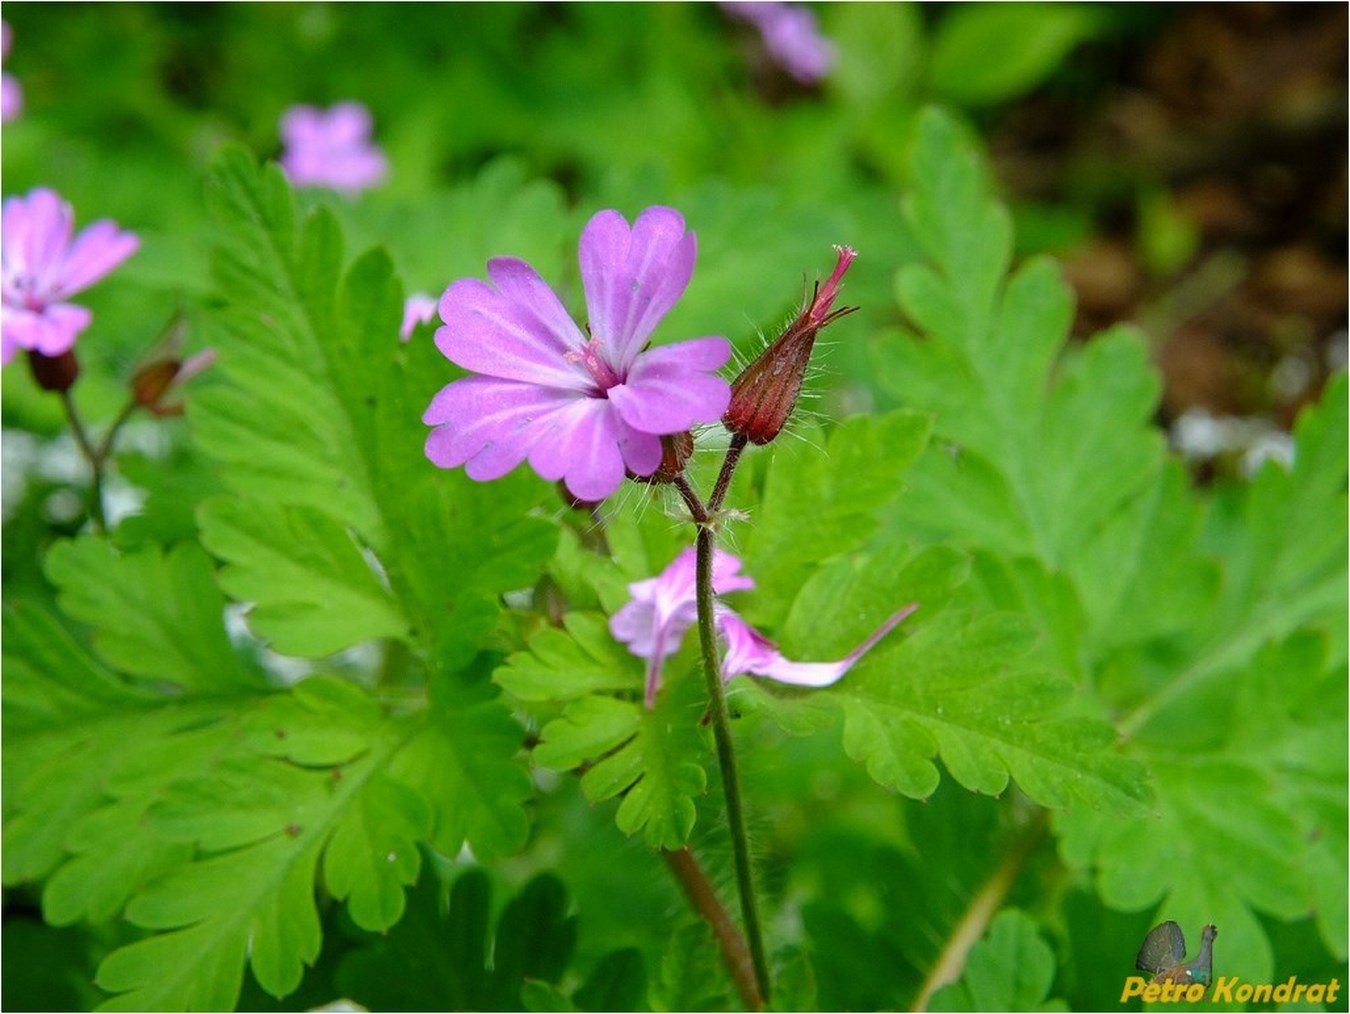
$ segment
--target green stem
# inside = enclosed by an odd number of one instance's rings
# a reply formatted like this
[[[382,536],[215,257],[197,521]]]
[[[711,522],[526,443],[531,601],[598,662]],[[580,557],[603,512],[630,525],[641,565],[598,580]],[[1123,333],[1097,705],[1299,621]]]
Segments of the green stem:
[[[107,525],[102,493],[102,453],[94,448],[77,410],[68,388],[59,392],[60,399],[75,439],[91,470],[91,485],[89,511],[92,522],[100,535],[107,535]]]
[[[712,721],[725,797],[744,926],[761,995],[766,1001],[770,995],[768,969],[758,917],[747,833],[729,717],[722,680],[722,670],[714,628],[714,601],[712,585],[714,534],[710,525],[699,524],[696,545],[696,575],[698,624]]]
[[[981,939],[1024,866],[1042,840],[1048,828],[1047,812],[1039,811],[1016,842],[1004,855],[1002,861],[971,900],[919,990],[910,1011],[923,1012],[938,989],[959,979],[963,972],[970,949]]]

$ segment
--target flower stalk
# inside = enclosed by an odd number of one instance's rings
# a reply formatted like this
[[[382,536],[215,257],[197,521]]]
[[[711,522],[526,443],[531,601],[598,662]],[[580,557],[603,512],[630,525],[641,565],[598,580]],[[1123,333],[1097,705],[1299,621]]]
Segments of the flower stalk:
[[[708,524],[699,524],[696,541],[696,590],[699,634],[709,700],[709,706],[725,798],[744,928],[760,993],[766,1002],[770,995],[769,975],[758,914],[746,823],[728,711],[723,687],[722,668],[715,632],[713,578],[714,532]]]

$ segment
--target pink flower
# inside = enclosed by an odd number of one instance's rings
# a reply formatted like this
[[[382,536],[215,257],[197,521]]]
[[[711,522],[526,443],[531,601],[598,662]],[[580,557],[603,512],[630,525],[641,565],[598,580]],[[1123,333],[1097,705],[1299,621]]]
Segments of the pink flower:
[[[832,42],[820,33],[814,13],[804,5],[767,0],[763,2],[726,2],[721,5],[727,13],[758,28],[766,52],[795,78],[804,84],[814,84],[827,76],[835,60],[835,48]]]
[[[437,309],[438,301],[433,297],[420,293],[415,293],[408,296],[405,301],[403,318],[400,330],[400,339],[405,342],[409,340],[418,325],[430,323],[434,318]]]
[[[711,373],[728,361],[731,345],[722,337],[704,337],[646,349],[648,336],[685,290],[693,270],[697,246],[681,215],[669,207],[647,208],[631,226],[617,211],[601,211],[588,222],[579,244],[579,261],[589,320],[586,334],[576,325],[555,294],[528,263],[514,258],[493,258],[486,267],[491,284],[473,278],[456,280],[443,294],[438,308],[444,324],[436,333],[436,343],[449,360],[477,375],[453,381],[436,395],[422,419],[435,428],[426,440],[426,456],[443,468],[463,466],[473,480],[497,479],[525,461],[544,479],[564,481],[570,493],[581,501],[598,501],[616,491],[627,472],[648,477],[662,464],[662,436],[682,433],[695,424],[716,422],[729,405],[729,383]]]
[[[138,249],[139,239],[132,233],[121,231],[112,220],[100,220],[87,227],[71,240],[74,216],[71,207],[50,189],[38,188],[25,198],[13,197],[4,201],[0,237],[3,295],[3,325],[0,329],[0,360],[7,365],[19,348],[32,350],[52,358],[71,350],[79,333],[88,326],[93,316],[87,308],[64,302],[70,296],[95,283]]]
[[[18,117],[22,110],[23,102],[22,91],[16,79],[8,73],[2,73],[0,77],[0,121],[9,122]],[[7,58],[12,42],[12,32],[8,23],[0,22],[0,58]]]
[[[611,618],[610,629],[617,640],[628,645],[631,652],[648,660],[645,700],[650,708],[659,685],[663,660],[678,651],[686,631],[696,622],[696,558],[694,548],[684,550],[659,576],[629,585],[630,601]],[[724,642],[723,680],[749,673],[800,686],[823,687],[836,682],[868,651],[919,606],[912,603],[891,616],[859,646],[842,659],[832,662],[794,662],[784,657],[772,643],[727,606],[716,603],[715,622]],[[738,573],[742,562],[732,554],[714,549],[713,590],[717,595],[754,588],[754,580]]]
[[[380,184],[388,174],[387,158],[370,140],[372,121],[369,111],[361,103],[350,101],[339,103],[326,111],[307,105],[290,107],[282,116],[280,130],[286,149],[280,160],[281,167],[295,186],[327,186],[342,192],[353,193]]]

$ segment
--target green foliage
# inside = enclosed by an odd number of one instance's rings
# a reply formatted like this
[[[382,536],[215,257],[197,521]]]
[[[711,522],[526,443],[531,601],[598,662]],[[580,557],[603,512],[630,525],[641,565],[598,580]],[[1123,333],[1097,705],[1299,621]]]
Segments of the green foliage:
[[[1055,959],[1052,951],[1040,936],[1032,919],[1016,909],[1005,909],[993,920],[984,938],[972,946],[966,960],[961,980],[937,990],[927,1008],[934,1011],[1036,1011],[1069,1009],[1061,1002],[1047,1000],[1055,974]]]
[[[1062,65],[1065,56],[1073,47],[1096,32],[1100,20],[1091,7],[1072,3],[1059,4],[1039,3],[1016,4],[974,3],[957,8],[941,25],[933,40],[928,74],[934,91],[942,98],[974,106],[1007,100],[1031,90]]]
[[[933,1010],[1112,1005],[1144,931],[1161,919],[1221,926],[1215,967],[1248,980],[1343,977],[1346,946],[1346,378],[1338,376],[1298,421],[1292,468],[1269,462],[1248,482],[1194,489],[1155,427],[1159,389],[1142,336],[1127,327],[1069,344],[1072,299],[1052,262],[1013,255],[1090,227],[1078,208],[1018,209],[1019,243],[957,118],[917,107],[931,93],[995,123],[1006,100],[1082,78],[1069,53],[1137,17],[1098,6],[840,4],[814,8],[842,58],[822,86],[801,88],[768,63],[760,39],[714,6],[488,6],[448,37],[434,8],[218,6],[187,16],[149,5],[5,9],[29,109],[4,129],[7,194],[49,184],[73,201],[80,225],[107,215],[139,233],[143,247],[114,278],[79,296],[95,311],[74,396],[96,439],[126,397],[126,375],[165,320],[182,311],[192,348],[213,347],[219,361],[187,388],[188,425],[138,417],[112,459],[109,504],[127,479],[149,498],[105,538],[81,534],[84,472],[63,475],[60,403],[7,369],[3,774],[6,1008],[311,1009],[342,994],[371,1009],[724,1010],[738,1005],[711,932],[689,917],[654,847],[692,847],[729,903],[731,880],[694,633],[664,667],[654,709],[643,705],[644,664],[608,633],[608,617],[692,539],[672,491],[632,485],[592,517],[569,511],[526,469],[488,484],[428,464],[420,413],[455,375],[424,328],[398,341],[404,287],[434,293],[500,254],[527,258],[580,315],[575,236],[593,210],[673,204],[699,234],[698,269],[655,340],[725,333],[745,358],[827,266],[829,243],[858,247],[844,302],[861,306],[821,342],[823,424],[803,412],[786,438],[744,456],[723,538],[758,584],[728,601],[797,660],[840,659],[902,606],[920,607],[833,687],[811,692],[743,676],[729,687],[773,960],[774,1009],[908,1009],[978,900],[1001,884],[1007,899]],[[367,99],[394,171],[386,187],[354,199],[291,189],[237,146],[204,161],[220,138],[272,155],[283,106]],[[1144,252],[1155,270],[1183,261],[1194,240],[1148,181],[1134,187]],[[33,438],[26,488],[11,501],[11,433]],[[690,470],[702,488],[721,454],[709,432]]]
[[[987,601],[1023,611],[1043,633],[1045,649],[1083,688],[1077,712],[1119,715],[1128,758],[1152,771],[1157,812],[1122,821],[1079,807],[1056,818],[1066,859],[1095,870],[1104,900],[1124,909],[1152,906],[1187,925],[1218,922],[1238,972],[1257,981],[1274,971],[1258,911],[1288,919],[1313,908],[1332,954],[1345,954],[1343,867],[1343,809],[1311,801],[1343,795],[1343,764],[1294,758],[1303,744],[1344,741],[1343,701],[1345,585],[1345,379],[1331,384],[1321,407],[1300,421],[1293,473],[1271,463],[1240,493],[1220,492],[1207,505],[1187,489],[1148,423],[1158,391],[1138,338],[1120,329],[1062,351],[1071,303],[1051,264],[1031,261],[1003,284],[1007,238],[973,249],[972,237],[1006,237],[1005,218],[985,193],[978,166],[945,119],[931,115],[921,126],[915,154],[920,180],[908,211],[932,254],[932,264],[905,268],[898,279],[901,302],[925,339],[888,339],[877,363],[883,383],[907,403],[936,412],[936,441],[951,450],[919,459],[894,519],[904,530],[975,551],[974,589]],[[1269,703],[1266,679],[1301,688],[1293,699],[1320,702],[1295,714]],[[1279,770],[1298,771],[1299,792],[1279,783]]]

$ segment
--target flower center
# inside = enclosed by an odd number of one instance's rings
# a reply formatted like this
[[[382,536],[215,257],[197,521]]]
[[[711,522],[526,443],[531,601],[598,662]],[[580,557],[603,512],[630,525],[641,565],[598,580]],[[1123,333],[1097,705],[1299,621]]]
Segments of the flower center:
[[[564,355],[568,361],[582,363],[596,382],[602,394],[609,389],[623,382],[621,378],[601,355],[599,339],[590,339],[580,351],[570,351]]]
[[[5,302],[12,306],[40,313],[45,307],[46,302],[38,291],[37,277],[24,273],[18,273],[5,279]]]

